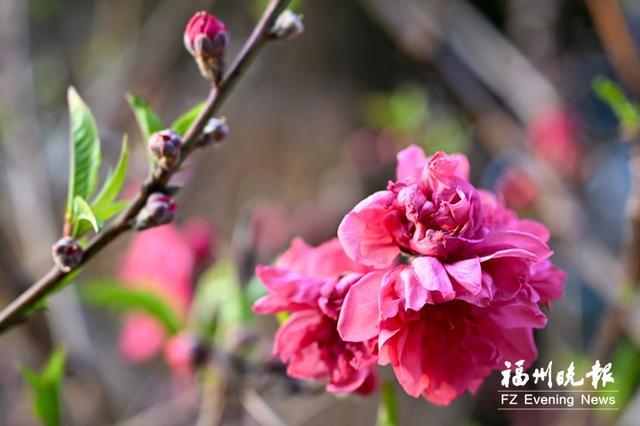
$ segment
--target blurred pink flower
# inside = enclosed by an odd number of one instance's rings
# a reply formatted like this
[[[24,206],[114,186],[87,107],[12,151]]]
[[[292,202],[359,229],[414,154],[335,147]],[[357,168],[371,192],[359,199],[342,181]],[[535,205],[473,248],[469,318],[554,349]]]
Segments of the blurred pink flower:
[[[538,189],[537,184],[531,175],[527,171],[520,167],[514,166],[505,170],[499,178],[496,184],[496,189],[504,198],[506,204],[514,208],[520,209],[528,207],[533,204],[538,194]]]
[[[393,137],[389,134],[372,130],[367,128],[362,128],[354,131],[347,137],[343,145],[345,157],[359,172],[366,176],[371,176],[385,170],[387,166],[392,165],[394,158]]]
[[[564,107],[560,106],[547,109],[536,115],[528,125],[528,132],[535,154],[555,167],[564,177],[575,178],[579,177],[581,166],[582,168],[583,153],[577,138],[575,123],[570,113]]]
[[[291,222],[288,210],[284,205],[274,202],[265,202],[259,204],[252,210],[249,224],[250,240],[251,247],[255,250],[259,258],[268,258],[284,246],[289,239],[291,234]]]
[[[214,236],[210,226],[201,220],[195,220],[186,224],[182,230],[171,224],[137,233],[131,243],[119,270],[119,277],[127,286],[152,291],[165,299],[180,316],[186,316],[192,299],[197,272],[211,261],[214,244]],[[120,338],[119,346],[124,357],[133,362],[144,361],[157,354],[167,338],[162,326],[149,316],[138,313],[127,315]]]
[[[256,272],[270,293],[257,301],[252,309],[258,314],[270,314],[280,312],[292,313],[276,334],[273,351],[288,366],[287,373],[293,377],[327,382],[327,390],[331,392],[347,392],[368,393],[374,390],[376,355],[375,339],[358,343],[344,342],[337,333],[336,324],[343,300],[349,288],[357,282],[380,279],[380,272],[368,273],[370,269],[352,262],[344,253],[337,238],[316,247],[310,247],[300,239],[295,239],[291,246],[277,261],[275,266],[258,266]]]
[[[398,154],[397,182],[389,183],[389,190],[376,193],[356,206],[342,221],[338,234],[347,254],[355,261],[377,267],[388,266],[402,251],[409,261],[385,273],[368,274],[380,279],[364,279],[353,285],[344,300],[338,322],[338,330],[343,340],[351,342],[368,342],[377,338],[380,365],[391,364],[400,383],[409,395],[424,397],[435,404],[447,404],[468,390],[475,391],[492,369],[501,368],[503,362],[524,359],[528,366],[537,356],[532,329],[546,326],[546,319],[538,305],[560,296],[564,276],[536,265],[547,262],[551,252],[546,243],[549,237],[548,229],[537,222],[519,219],[491,193],[475,189],[468,181],[469,164],[464,156],[439,153],[427,158],[419,147],[411,146]]]

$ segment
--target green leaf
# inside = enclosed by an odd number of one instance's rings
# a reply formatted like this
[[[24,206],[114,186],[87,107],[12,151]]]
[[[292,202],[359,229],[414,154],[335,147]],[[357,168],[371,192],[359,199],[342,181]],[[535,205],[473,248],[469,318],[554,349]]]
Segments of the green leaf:
[[[255,19],[259,19],[262,15],[264,11],[268,4],[268,0],[254,0],[252,11]],[[304,3],[304,0],[292,0],[287,8],[295,12],[300,12],[301,9]]]
[[[143,99],[129,92],[126,97],[134,114],[141,133],[145,141],[148,140],[150,135],[165,128],[165,126],[160,118]]]
[[[640,109],[626,97],[623,91],[615,82],[603,77],[597,77],[592,84],[594,91],[613,111],[625,130],[630,131],[634,131],[640,124]]]
[[[380,398],[378,412],[377,426],[399,426],[398,416],[398,412],[396,396],[393,382],[385,380],[382,383],[380,390]]]
[[[234,262],[228,258],[222,258],[212,267],[206,271],[200,279],[195,298],[195,311],[199,326],[203,329],[202,333],[213,338],[212,329],[208,326],[215,320],[216,339],[224,342],[224,335],[237,327],[247,323],[253,317],[250,312],[250,305],[241,289]]]
[[[61,424],[61,405],[62,383],[64,374],[65,358],[65,351],[61,348],[57,348],[51,356],[40,374],[34,372],[23,366],[21,372],[24,379],[30,387],[33,408],[36,414],[44,425],[49,426],[57,426]]]
[[[121,210],[128,204],[125,202],[113,202],[119,195],[125,182],[128,163],[128,144],[126,134],[123,138],[120,156],[117,164],[114,170],[110,172],[102,188],[92,203],[91,207],[97,219],[101,221],[106,221]]]
[[[395,91],[389,100],[391,126],[397,131],[410,133],[417,131],[425,121],[428,113],[428,105],[426,97],[423,91],[419,87],[406,86]]]
[[[81,290],[81,295],[84,301],[90,304],[118,311],[125,311],[136,310],[141,311],[152,316],[163,325],[168,334],[173,335],[183,328],[182,322],[177,314],[167,301],[157,294],[150,291],[138,289],[128,288],[113,282],[100,282],[84,286]]]
[[[198,104],[194,107],[179,117],[172,123],[171,128],[177,132],[182,136],[184,136],[188,129],[203,110],[206,104],[207,103],[203,102]]]
[[[72,219],[73,230],[72,235],[75,239],[88,230],[88,226],[96,232],[99,232],[101,225],[95,215],[88,203],[80,196],[76,196],[74,200]]]
[[[129,206],[129,201],[125,200],[115,201],[110,204],[105,208],[98,212],[94,211],[97,219],[102,222],[106,221],[119,213]]]
[[[66,213],[68,219],[71,215],[76,195],[88,200],[95,189],[100,162],[100,141],[96,123],[91,111],[72,86],[68,90],[68,99],[70,115],[70,122],[71,136],[70,141],[71,153],[69,187]]]

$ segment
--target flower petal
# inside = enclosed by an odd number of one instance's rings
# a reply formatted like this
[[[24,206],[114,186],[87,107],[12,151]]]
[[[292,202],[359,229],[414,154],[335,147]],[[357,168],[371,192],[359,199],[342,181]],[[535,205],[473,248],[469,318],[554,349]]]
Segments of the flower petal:
[[[378,299],[379,289],[384,272],[373,272],[363,276],[361,280],[351,287],[346,296],[339,316],[337,328],[341,338],[345,341],[356,342],[365,341],[374,337],[378,334],[379,328],[378,322],[379,316]]]

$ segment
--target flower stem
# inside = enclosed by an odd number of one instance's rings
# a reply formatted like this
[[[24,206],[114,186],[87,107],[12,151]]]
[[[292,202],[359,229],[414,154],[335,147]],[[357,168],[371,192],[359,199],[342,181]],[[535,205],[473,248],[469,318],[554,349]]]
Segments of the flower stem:
[[[377,426],[399,426],[397,401],[393,382],[388,380],[384,380],[381,385],[380,392],[380,397],[378,411]]]

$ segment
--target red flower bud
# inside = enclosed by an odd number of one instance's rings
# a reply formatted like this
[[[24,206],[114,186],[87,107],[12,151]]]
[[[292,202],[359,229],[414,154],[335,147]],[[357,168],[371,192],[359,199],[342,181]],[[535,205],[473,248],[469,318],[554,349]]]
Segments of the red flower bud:
[[[133,227],[138,230],[141,230],[169,223],[173,221],[177,207],[170,196],[162,193],[157,192],[150,195],[145,206],[137,216]]]
[[[149,141],[149,148],[152,154],[157,161],[160,167],[167,169],[171,169],[176,165],[180,158],[180,154],[182,142],[180,135],[172,130],[162,130],[151,135]]]
[[[219,81],[222,76],[224,64],[224,57],[229,38],[226,26],[212,14],[204,11],[199,11],[189,21],[186,27],[183,39],[185,47],[196,60],[200,69],[201,74],[206,78],[212,81]]]
[[[77,241],[70,237],[63,237],[52,246],[52,254],[55,263],[61,271],[68,272],[77,267],[81,263],[83,251]]]

